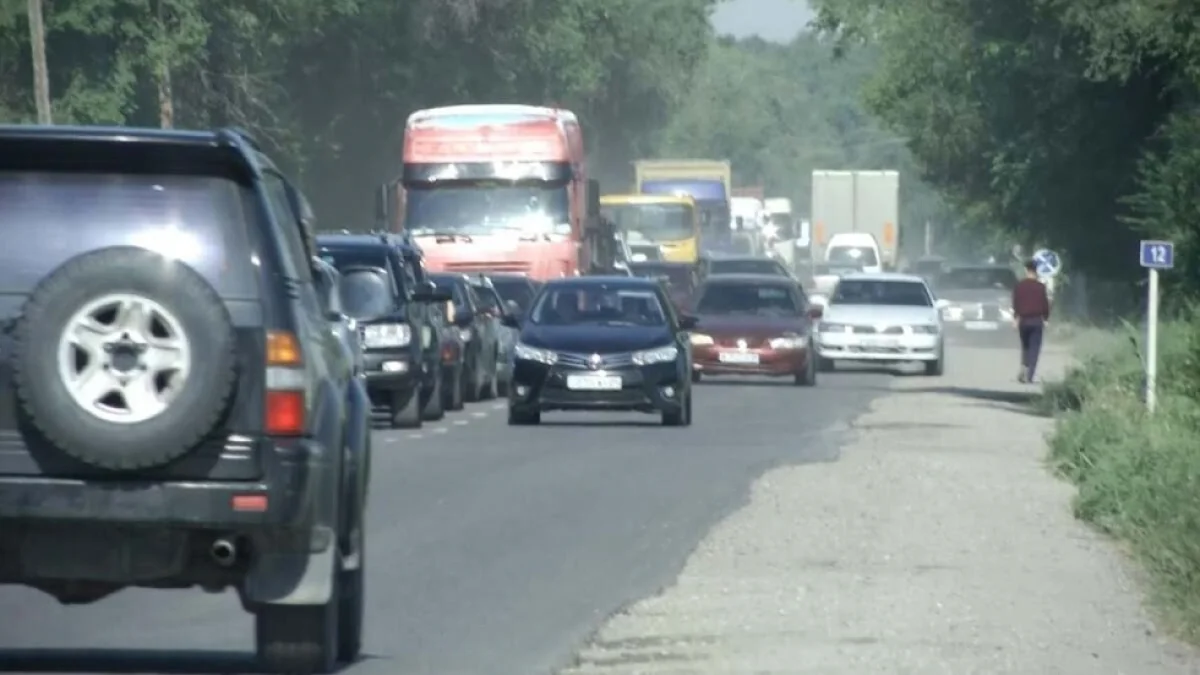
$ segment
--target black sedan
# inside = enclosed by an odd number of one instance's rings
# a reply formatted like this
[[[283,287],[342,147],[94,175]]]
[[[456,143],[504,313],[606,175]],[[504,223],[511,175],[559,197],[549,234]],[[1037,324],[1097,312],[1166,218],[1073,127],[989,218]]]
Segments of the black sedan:
[[[558,279],[546,282],[522,319],[507,315],[504,323],[521,331],[513,353],[513,373],[509,396],[509,425],[539,424],[542,412],[568,410],[634,411],[661,414],[663,426],[690,426],[692,410],[691,349],[687,331],[695,326],[695,318],[677,315],[660,281],[633,277],[596,276]]]

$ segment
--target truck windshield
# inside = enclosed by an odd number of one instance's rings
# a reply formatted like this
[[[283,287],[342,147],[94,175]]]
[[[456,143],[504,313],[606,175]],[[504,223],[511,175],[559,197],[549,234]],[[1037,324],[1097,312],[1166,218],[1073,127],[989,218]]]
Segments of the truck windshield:
[[[612,221],[618,230],[628,234],[639,233],[646,239],[653,241],[667,241],[687,239],[694,235],[692,209],[684,204],[621,204],[603,207],[603,215]]]
[[[505,233],[534,236],[557,234],[568,235],[571,231],[567,188],[563,183],[458,182],[450,184],[432,184],[406,185],[405,226],[414,236],[437,235],[458,235],[473,236]]]

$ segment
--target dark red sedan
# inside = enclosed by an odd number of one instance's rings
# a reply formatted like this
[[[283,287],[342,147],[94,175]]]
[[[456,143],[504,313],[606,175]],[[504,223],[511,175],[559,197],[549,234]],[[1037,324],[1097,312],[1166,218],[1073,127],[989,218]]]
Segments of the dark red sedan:
[[[820,307],[811,307],[803,290],[794,278],[780,276],[736,274],[708,277],[696,291],[693,313],[700,319],[691,336],[693,351],[693,380],[698,381],[704,376],[729,375],[759,375],[781,377],[791,376],[797,386],[812,386],[816,384],[817,363],[814,357],[812,322],[820,317]]]

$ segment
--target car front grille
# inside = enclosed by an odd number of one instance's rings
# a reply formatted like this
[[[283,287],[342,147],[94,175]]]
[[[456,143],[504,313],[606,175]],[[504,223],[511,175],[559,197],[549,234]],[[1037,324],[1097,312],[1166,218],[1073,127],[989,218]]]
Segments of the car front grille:
[[[612,369],[626,367],[633,363],[632,353],[599,354],[599,362],[593,360],[593,354],[567,353],[559,352],[558,357],[558,365],[562,367],[595,370]]]
[[[904,334],[904,326],[885,326],[885,327],[861,325],[852,326],[852,332],[856,334],[876,334],[899,335]]]

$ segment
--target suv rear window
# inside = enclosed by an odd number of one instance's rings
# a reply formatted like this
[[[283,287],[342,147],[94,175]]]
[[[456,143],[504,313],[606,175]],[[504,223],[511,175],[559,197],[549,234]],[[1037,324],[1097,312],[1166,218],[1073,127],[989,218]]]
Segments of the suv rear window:
[[[234,181],[216,177],[132,175],[104,173],[53,173],[0,171],[0,226],[10,240],[22,245],[5,247],[0,259],[6,273],[0,279],[11,286],[0,291],[25,292],[44,276],[47,262],[41,255],[59,261],[109,246],[137,246],[183,261],[197,271],[225,299],[252,299],[258,297],[257,279],[248,254],[250,247],[246,231],[257,216],[251,192]]]

